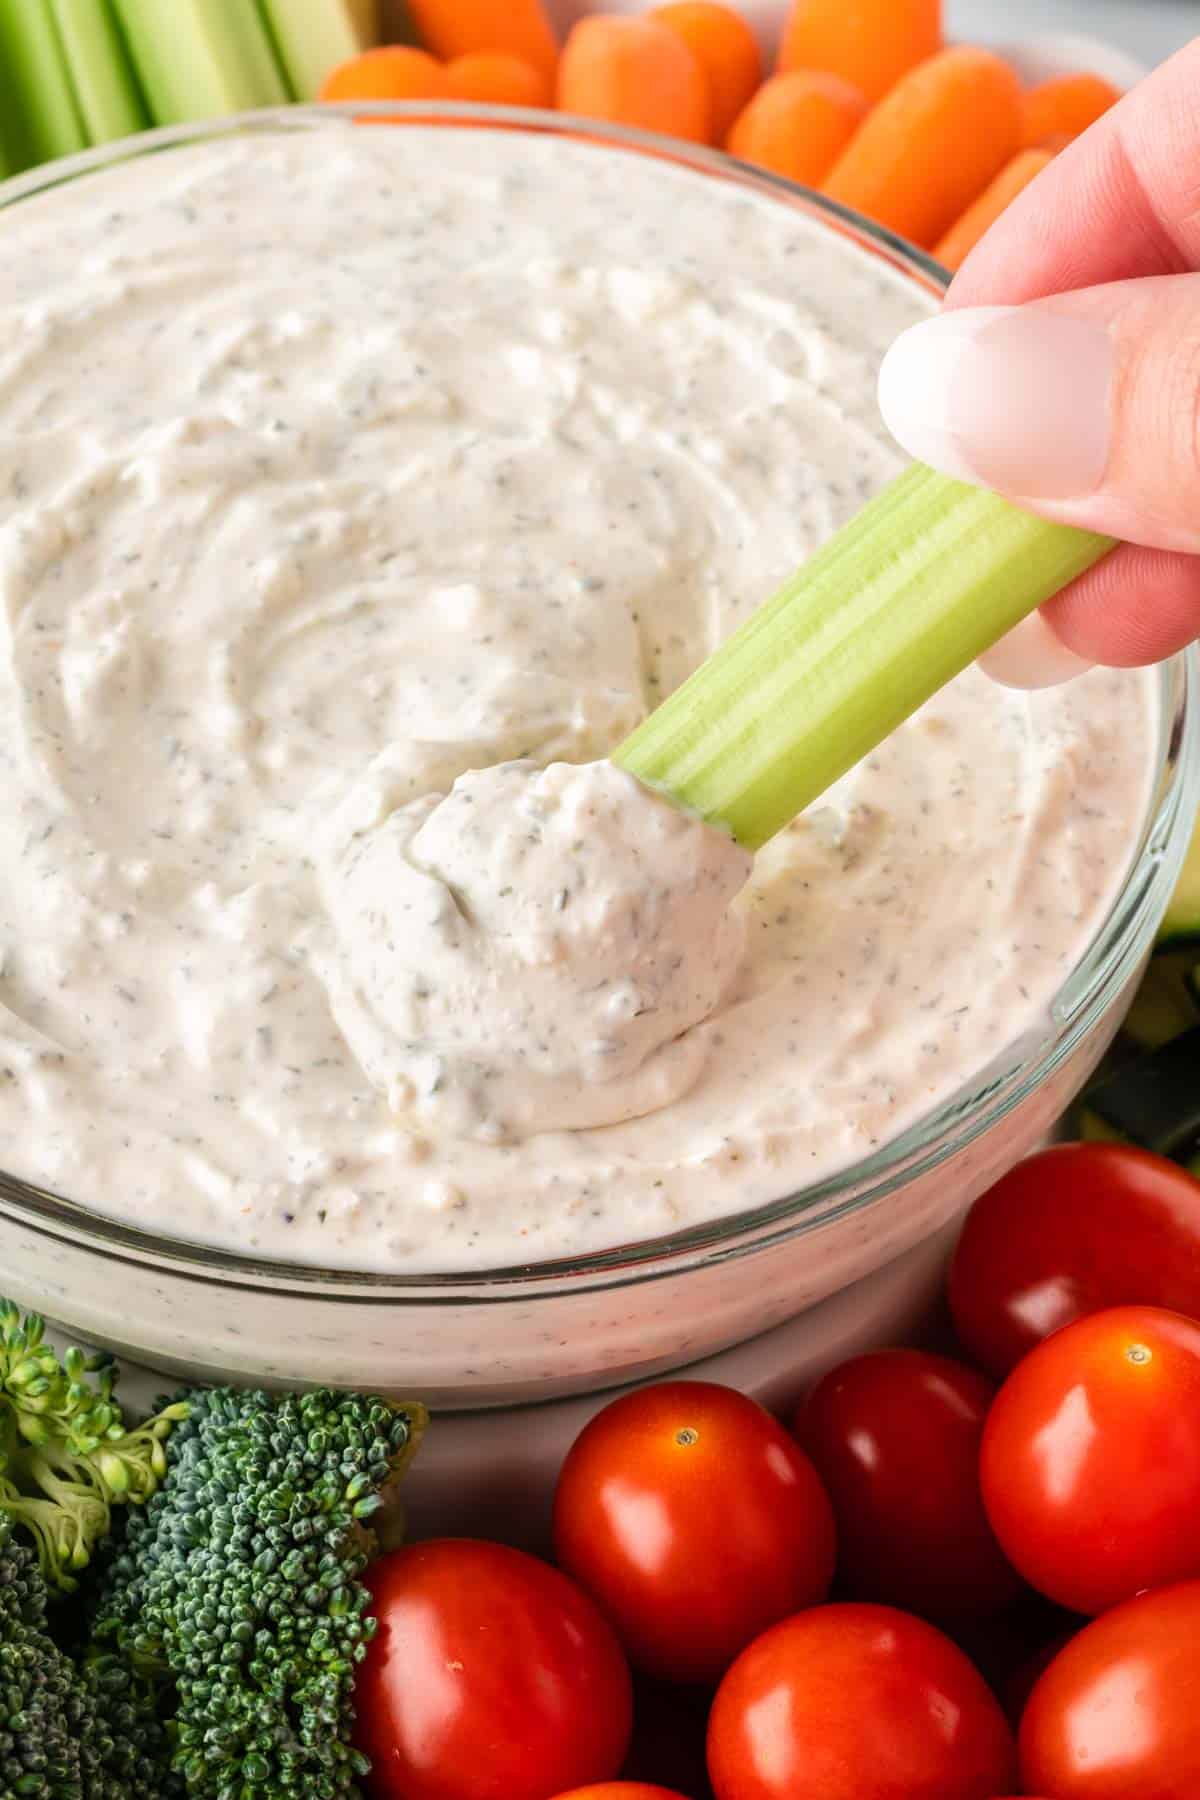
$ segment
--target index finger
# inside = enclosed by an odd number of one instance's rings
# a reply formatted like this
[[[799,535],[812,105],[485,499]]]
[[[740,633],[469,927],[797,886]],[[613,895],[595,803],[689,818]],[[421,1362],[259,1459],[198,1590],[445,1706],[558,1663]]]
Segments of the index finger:
[[[1016,304],[1053,294],[1133,278],[1181,273],[1200,267],[1200,38],[1194,40],[1128,94],[1052,163],[1005,212],[963,266],[948,292],[947,305]]]

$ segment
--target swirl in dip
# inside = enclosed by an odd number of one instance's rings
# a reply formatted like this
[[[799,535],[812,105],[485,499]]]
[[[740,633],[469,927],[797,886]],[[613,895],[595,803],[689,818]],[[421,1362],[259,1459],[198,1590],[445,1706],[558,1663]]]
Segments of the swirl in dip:
[[[513,1265],[603,1248],[747,1208],[832,1174],[916,1122],[1037,1026],[1115,897],[1146,809],[1156,714],[1147,676],[1096,671],[1065,689],[1022,696],[966,674],[755,859],[604,762],[606,752],[901,463],[875,416],[874,373],[884,348],[929,302],[833,232],[774,201],[646,157],[530,134],[413,128],[257,134],[140,159],[6,211],[0,285],[0,695],[0,1138],[9,1171],[151,1230],[296,1262],[393,1271]]]

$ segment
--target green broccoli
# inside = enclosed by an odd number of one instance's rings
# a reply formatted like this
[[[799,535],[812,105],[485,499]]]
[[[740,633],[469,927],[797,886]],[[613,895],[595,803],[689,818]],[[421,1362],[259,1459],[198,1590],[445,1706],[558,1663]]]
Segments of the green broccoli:
[[[49,1592],[34,1546],[20,1540],[12,1521],[0,1512],[0,1800],[166,1800],[172,1793],[169,1743],[151,1708],[136,1701],[133,1676],[75,1662],[54,1638],[49,1613]]]
[[[13,1302],[0,1299],[0,1511],[22,1525],[35,1541],[46,1581],[62,1592],[73,1591],[95,1548],[110,1532],[113,1505],[146,1502],[167,1470],[163,1441],[185,1408],[170,1408],[143,1427],[128,1432],[114,1394],[116,1375],[111,1358],[101,1353],[87,1359],[79,1349],[68,1350],[62,1361],[44,1340],[45,1322],[34,1314],[22,1318]]]
[[[159,1711],[171,1714],[175,1765],[190,1800],[349,1800],[368,1766],[352,1745],[354,1678],[374,1630],[359,1577],[399,1513],[391,1502],[423,1428],[424,1412],[361,1396],[320,1391],[291,1397],[217,1389],[181,1395],[165,1416],[187,1411],[166,1442],[167,1479],[145,1506],[131,1511],[103,1575],[93,1614],[93,1657],[111,1655],[159,1692]]]
[[[350,1800],[367,1763],[352,1747],[354,1675],[374,1631],[359,1578],[370,1556],[397,1535],[396,1489],[424,1428],[424,1411],[367,1397],[320,1392],[291,1397],[219,1390],[182,1393],[145,1426],[128,1431],[115,1398],[112,1359],[71,1350],[60,1360],[45,1342],[43,1322],[0,1299],[0,1800]]]
[[[46,1620],[46,1590],[34,1549],[16,1540],[10,1523],[0,1514],[0,1797],[35,1795],[38,1800],[74,1800],[83,1794],[80,1743],[81,1699],[75,1667],[50,1638]]]

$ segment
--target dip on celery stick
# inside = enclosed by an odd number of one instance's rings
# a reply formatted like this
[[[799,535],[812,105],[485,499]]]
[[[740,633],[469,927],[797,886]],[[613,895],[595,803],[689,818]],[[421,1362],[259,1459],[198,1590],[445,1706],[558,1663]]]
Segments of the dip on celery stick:
[[[901,463],[875,416],[874,373],[886,344],[928,304],[903,278],[779,203],[641,156],[529,135],[411,128],[261,135],[144,158],[19,205],[0,221],[0,701],[0,1141],[8,1170],[150,1229],[282,1259],[393,1271],[515,1264],[613,1246],[781,1197],[892,1139],[1036,1026],[1118,890],[1145,810],[1155,721],[1148,677],[1096,671],[1064,690],[1021,696],[964,675],[749,863],[721,834],[684,820],[602,760],[610,749]]]

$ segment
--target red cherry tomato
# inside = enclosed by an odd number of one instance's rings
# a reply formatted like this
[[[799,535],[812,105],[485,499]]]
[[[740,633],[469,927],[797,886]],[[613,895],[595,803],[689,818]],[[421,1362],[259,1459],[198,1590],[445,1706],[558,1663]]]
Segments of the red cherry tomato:
[[[972,1207],[952,1262],[948,1295],[959,1337],[970,1356],[1001,1380],[1027,1352],[1050,1333],[1087,1314],[1121,1304],[1153,1304],[1200,1318],[1200,1184],[1182,1168],[1146,1151],[1114,1144],[1074,1144],[1052,1147],[1019,1164]]]
[[[1091,1623],[1064,1648],[1035,1686],[1019,1730],[1021,1781],[1027,1792],[1054,1795],[1056,1800],[1195,1800],[1200,1793],[1200,1582],[1189,1582],[1138,1597]]]
[[[965,1365],[921,1351],[900,1349],[857,1356],[825,1376],[796,1415],[793,1427],[832,1497],[837,1528],[839,1578],[853,1594],[947,1621],[996,1613],[1016,1599],[1022,1585],[997,1543],[985,1513],[979,1487],[979,1446],[995,1389],[987,1379]]]
[[[1015,1784],[1015,1745],[999,1705],[969,1661],[943,1634],[922,1620],[888,1607],[842,1604],[811,1609],[771,1629],[745,1651],[723,1680],[715,1699],[709,1727],[709,1767],[716,1800],[987,1800]]]
[[[611,1403],[587,1426],[566,1458],[555,1498],[554,1525],[558,1561],[596,1598],[614,1624],[635,1666],[671,1681],[715,1684],[738,1652],[768,1625],[825,1597],[832,1578],[835,1549],[831,1505],[809,1460],[779,1423],[755,1402],[723,1386],[673,1381],[640,1390]]]
[[[1074,1611],[1094,1615],[1146,1588],[1200,1575],[1200,1324],[1160,1308],[1113,1308],[1078,1321],[1039,1346],[1021,1363],[1001,1389],[986,1425],[981,1456],[981,1484],[989,1519],[1010,1560],[1039,1591]]]
[[[358,1743],[373,1762],[369,1791],[375,1800],[546,1800],[583,1783],[609,1780],[620,1772],[631,1732],[631,1680],[620,1646],[591,1600],[558,1571],[521,1551],[473,1540],[440,1540],[397,1551],[374,1562],[364,1576],[379,1627],[357,1679]]]

